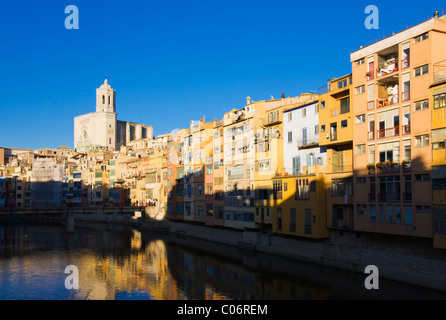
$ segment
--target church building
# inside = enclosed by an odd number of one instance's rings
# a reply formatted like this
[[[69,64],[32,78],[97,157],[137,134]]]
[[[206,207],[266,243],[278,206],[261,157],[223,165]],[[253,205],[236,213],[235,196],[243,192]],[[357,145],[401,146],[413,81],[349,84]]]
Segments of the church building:
[[[141,124],[117,120],[116,105],[116,92],[108,83],[107,77],[104,82],[100,87],[96,89],[96,112],[89,113],[84,115],[78,116],[74,118],[74,149],[79,152],[94,149],[117,150],[122,146],[131,141],[148,138],[153,140],[153,127]]]

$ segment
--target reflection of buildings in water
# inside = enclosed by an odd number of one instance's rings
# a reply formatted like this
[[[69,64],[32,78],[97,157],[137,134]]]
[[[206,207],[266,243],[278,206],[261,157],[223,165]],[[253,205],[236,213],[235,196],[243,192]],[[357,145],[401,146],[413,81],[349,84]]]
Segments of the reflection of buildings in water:
[[[169,271],[167,258],[166,247],[162,240],[154,240],[149,242],[144,247],[142,244],[141,234],[138,232],[133,232],[130,241],[130,246],[133,250],[116,255],[114,254],[92,257],[92,259],[82,259],[82,265],[79,267],[80,273],[84,273],[85,278],[80,277],[80,284],[84,283],[83,288],[89,293],[88,298],[98,300],[110,300],[123,297],[127,293],[129,297],[136,292],[145,294],[144,296],[150,295],[150,299],[161,300],[172,300],[183,299],[184,296],[178,288],[175,280],[171,275]]]
[[[320,300],[329,299],[331,295],[331,286],[323,282],[325,278],[318,281],[310,279],[318,279],[314,274],[319,272],[316,270],[310,271],[306,268],[301,267],[296,268],[296,264],[283,262],[279,259],[269,258],[273,261],[263,261],[257,257],[252,257],[259,268],[251,269],[240,264],[228,262],[225,258],[215,258],[199,252],[187,251],[182,247],[168,246],[168,252],[169,266],[173,276],[178,280],[178,285],[183,288],[187,296],[194,297],[198,299],[221,300],[244,300],[255,299],[278,300]],[[273,264],[283,264],[282,268],[272,269],[265,266]],[[295,281],[298,276],[300,281]]]
[[[136,230],[132,230],[133,234],[132,238],[131,239],[131,248],[133,249],[137,249],[137,250],[141,249],[142,241],[141,236],[141,232]]]

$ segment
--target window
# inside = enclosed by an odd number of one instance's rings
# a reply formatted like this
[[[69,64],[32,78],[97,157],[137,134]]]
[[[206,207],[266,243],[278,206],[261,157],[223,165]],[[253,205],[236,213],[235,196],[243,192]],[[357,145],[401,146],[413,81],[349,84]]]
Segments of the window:
[[[292,113],[290,113],[292,112],[288,113],[288,121],[292,121]]]
[[[416,44],[423,41],[428,39],[428,33],[424,33],[426,34],[423,34],[419,36],[418,36],[414,39],[414,43]]]
[[[333,179],[332,182],[332,196],[335,197],[348,195],[346,196],[352,196],[353,194],[353,180],[349,178],[345,178],[347,179]]]
[[[337,140],[337,123],[333,123],[331,124],[330,125],[330,137],[331,141],[333,141]]]
[[[292,132],[288,132],[288,143],[291,143],[292,141]]]
[[[344,114],[350,112],[350,97],[348,97],[340,100],[340,114]]]
[[[370,222],[376,222],[376,206],[374,205],[370,205]]]
[[[357,66],[361,65],[365,63],[365,58],[361,58],[363,59],[360,59],[356,61],[355,62],[355,66]]]
[[[427,99],[423,100],[415,102],[415,111],[425,110],[429,108],[429,101],[430,100]]]
[[[375,147],[374,145],[370,145],[369,148],[369,162],[370,164],[374,164],[375,162]]]
[[[396,214],[395,217],[396,215],[395,223],[397,224],[401,224],[401,206],[397,205],[395,207]]]
[[[283,191],[282,184],[282,180],[274,180],[273,183],[273,192],[274,200],[278,200],[277,199],[281,200],[282,198],[282,189]]]
[[[317,182],[318,181],[314,180],[310,182],[310,192],[316,192],[316,184]]]
[[[446,107],[446,93],[444,93],[440,94],[434,95],[434,109],[436,109]]]
[[[363,86],[356,87],[355,90],[355,95],[357,95],[361,94],[365,92],[365,85],[361,85]]]
[[[321,125],[321,133],[325,133],[325,125]]]
[[[366,182],[366,178],[364,177],[359,177],[359,179],[358,177],[356,181],[357,183],[358,184],[365,184]]]
[[[277,208],[276,210],[277,218],[277,229],[278,231],[282,230],[282,210],[281,208]]]
[[[365,122],[365,114],[360,114],[362,115],[357,115],[356,118],[356,124],[363,123]]]
[[[412,207],[410,206],[406,206],[404,207],[405,215],[405,224],[412,224]]]
[[[433,186],[433,190],[446,190],[446,179],[442,178],[440,179],[434,179],[432,180]]]
[[[428,213],[431,212],[431,208],[430,206],[422,205],[417,205],[416,208],[416,212],[424,213]]]
[[[387,143],[378,145],[379,155],[379,162],[394,161],[399,161],[400,159],[400,155],[399,142],[390,142],[392,143]]]
[[[357,208],[358,215],[363,215],[366,210],[366,205],[364,204],[359,204],[358,203]]]
[[[420,147],[429,146],[429,134],[425,134],[427,135],[415,136],[415,147]]]
[[[347,120],[342,120],[341,123],[341,128],[347,128],[348,125]]]
[[[429,181],[430,179],[430,175],[428,174],[415,174],[415,177],[416,181]]]
[[[303,108],[302,111],[302,118],[305,118],[306,116],[306,108]]]
[[[393,213],[393,209],[391,205],[388,205],[387,208],[387,223],[391,224],[392,223]]]
[[[379,178],[379,200],[383,202],[390,202],[399,201],[400,199],[400,176],[394,175],[396,176],[383,176]]]
[[[402,142],[404,143],[403,144],[404,150],[403,160],[411,160],[411,147],[410,140],[406,140]]]
[[[291,208],[290,211],[290,227],[289,231],[292,232],[296,232],[296,210],[295,208]]]
[[[346,87],[347,87],[348,83],[348,81],[349,80],[345,79],[338,82],[338,89],[340,89]]]
[[[428,73],[428,65],[426,65],[416,68],[415,69],[415,77],[417,77]]]
[[[320,108],[323,109],[325,108],[325,101],[321,101],[321,103],[319,104],[321,104]]]
[[[300,156],[297,156],[293,158],[292,167],[292,174],[295,175],[300,174]]]
[[[309,183],[308,179],[296,179],[296,186],[295,199],[298,200],[308,200],[309,198]]]
[[[364,144],[360,144],[362,145],[357,145],[356,148],[356,154],[361,155],[366,153],[366,145]]]

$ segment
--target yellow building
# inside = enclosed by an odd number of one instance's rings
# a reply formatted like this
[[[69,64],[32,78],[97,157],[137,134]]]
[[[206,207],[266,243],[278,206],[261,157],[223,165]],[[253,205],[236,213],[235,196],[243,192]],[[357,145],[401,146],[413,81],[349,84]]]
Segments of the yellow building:
[[[313,174],[305,175],[298,175],[275,177],[272,179],[273,187],[272,212],[273,223],[272,224],[272,231],[279,234],[316,239],[329,238],[329,233],[326,224],[326,211],[327,209],[325,197],[326,192],[325,187],[326,182],[323,172],[319,172],[319,166],[316,166]]]
[[[273,223],[271,206],[274,196],[273,191],[273,177],[284,175],[283,148],[283,109],[300,100],[299,97],[287,98],[282,93],[282,98],[278,100],[265,101],[265,117],[264,124],[259,129],[255,138],[255,157],[254,178],[255,200],[255,222],[262,228],[271,229]]]
[[[432,204],[433,226],[433,247],[446,249],[446,144],[446,68],[446,63],[443,67],[436,70],[438,72],[434,83],[431,87],[431,91],[433,104],[432,113],[432,185],[433,193]]]
[[[326,148],[327,156],[326,178],[327,210],[327,227],[334,232],[337,230],[351,230],[354,228],[353,219],[354,215],[353,200],[353,168],[352,164],[353,158],[353,129],[354,123],[351,103],[352,75],[351,74],[328,81],[327,87],[323,89],[319,97],[319,128],[320,134],[319,145]]]
[[[317,94],[307,94],[300,95],[298,100],[285,106],[283,110],[283,152],[281,156],[284,162],[284,168],[282,172],[272,178],[272,197],[268,197],[272,211],[272,231],[281,234],[317,239],[329,238],[327,226],[326,186],[325,176],[327,157],[326,148],[319,145],[319,141],[322,137],[319,133],[319,98]]]

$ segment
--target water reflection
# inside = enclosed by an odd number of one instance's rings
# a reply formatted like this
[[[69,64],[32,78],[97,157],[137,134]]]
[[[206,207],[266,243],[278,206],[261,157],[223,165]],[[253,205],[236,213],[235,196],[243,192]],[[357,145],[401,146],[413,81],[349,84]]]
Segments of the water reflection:
[[[203,241],[116,228],[103,229],[102,225],[88,225],[76,228],[75,233],[67,234],[62,227],[45,225],[0,226],[0,299],[89,299],[98,300],[143,299],[166,300],[203,299],[221,300],[230,299],[305,299],[329,299],[388,298],[445,299],[446,295],[432,291],[385,281],[381,281],[379,293],[365,290],[363,285],[364,277],[332,269],[261,254],[253,255],[247,252],[241,252],[236,248]],[[64,285],[65,277],[64,270],[67,265],[76,265],[79,270],[79,290],[67,290]]]

